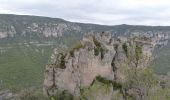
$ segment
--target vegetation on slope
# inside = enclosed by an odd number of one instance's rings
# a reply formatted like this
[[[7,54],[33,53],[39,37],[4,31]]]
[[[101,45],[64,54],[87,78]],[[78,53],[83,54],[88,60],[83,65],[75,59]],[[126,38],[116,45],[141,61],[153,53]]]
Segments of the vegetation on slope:
[[[101,45],[95,37],[93,37],[93,41],[96,47],[94,48],[94,52],[95,56],[98,56],[100,54],[102,60],[104,56],[104,50]]]
[[[162,48],[156,48],[154,52],[154,59],[152,63],[151,62],[152,67],[157,74],[161,74],[166,75],[169,71],[170,73],[170,42],[167,44],[168,45]]]
[[[43,81],[43,72],[46,64],[52,52],[52,48],[46,47],[38,47],[31,45],[28,46],[22,45],[15,44],[17,45],[9,45],[10,48],[6,47],[4,47],[4,49],[5,51],[0,53],[0,74],[1,72],[0,79],[0,88],[18,88],[35,87],[40,87]]]

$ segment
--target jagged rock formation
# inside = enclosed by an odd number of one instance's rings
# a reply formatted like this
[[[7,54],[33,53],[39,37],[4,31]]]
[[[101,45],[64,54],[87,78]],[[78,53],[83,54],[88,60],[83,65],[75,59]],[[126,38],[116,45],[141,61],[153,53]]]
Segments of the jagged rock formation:
[[[84,98],[91,100],[90,98],[97,100],[110,100],[117,95],[118,91],[117,92],[117,87],[121,87],[120,83],[121,84],[125,83],[127,79],[128,75],[128,70],[143,70],[147,67],[148,63],[152,60],[151,57],[154,46],[152,42],[152,39],[145,36],[126,38],[120,38],[114,39],[110,33],[105,33],[103,32],[96,35],[89,33],[85,35],[80,43],[78,44],[71,50],[65,54],[56,52],[52,56],[51,63],[47,65],[45,72],[44,89],[44,93],[49,96],[53,96],[66,91],[75,97]],[[85,93],[88,92],[93,91],[93,84],[95,88],[96,86],[100,89],[105,88],[105,85],[101,86],[99,85],[106,83],[109,88],[107,89],[108,93],[103,95],[103,90],[98,90],[93,93],[89,94]],[[118,99],[122,100],[123,96]],[[85,88],[89,87],[88,90]]]

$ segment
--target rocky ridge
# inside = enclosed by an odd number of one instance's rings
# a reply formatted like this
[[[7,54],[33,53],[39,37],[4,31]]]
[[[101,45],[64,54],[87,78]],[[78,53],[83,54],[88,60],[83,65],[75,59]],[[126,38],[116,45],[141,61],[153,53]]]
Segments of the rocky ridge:
[[[37,16],[16,15],[4,14],[0,14],[0,40],[1,38],[14,37],[23,37],[38,36],[37,38],[43,39],[43,37],[48,38],[52,37],[57,38],[55,37],[60,37],[66,34],[72,34],[79,33],[79,34],[88,32],[92,31],[94,32],[107,31],[113,33],[111,34],[115,36],[119,36],[123,35],[128,36],[132,34],[146,34],[151,36],[154,35],[159,35],[158,37],[166,36],[169,35],[170,31],[170,30],[169,26],[162,27],[160,26],[154,26],[156,27],[148,26],[144,26],[126,25],[127,24],[113,26],[109,26],[92,24],[79,23],[71,22],[61,19],[57,18],[53,18]]]
[[[119,91],[116,90],[119,88],[128,80],[129,71],[134,71],[134,75],[137,70],[144,70],[147,68],[148,64],[152,59],[152,52],[155,46],[153,43],[152,39],[144,35],[142,36],[126,38],[112,38],[112,34],[103,32],[96,35],[92,33],[87,33],[83,38],[81,42],[76,45],[67,53],[58,53],[56,49],[55,52],[51,57],[51,63],[46,66],[45,74],[44,87],[44,93],[49,96],[54,96],[61,93],[66,92],[72,95],[77,98],[85,98],[89,100],[93,99],[98,100],[112,100]],[[102,84],[106,82],[109,86],[107,94],[103,94],[103,90],[98,90],[91,94],[87,94],[85,91],[88,86],[88,92],[93,90],[93,85],[97,83],[97,87],[103,89]],[[118,100],[122,98],[126,98],[122,96]],[[99,83],[102,81],[103,83]]]
[[[21,35],[19,36],[25,36],[29,34],[36,33],[36,35],[38,35],[42,34],[42,36],[47,37],[45,38],[50,37],[61,37],[64,33],[68,33],[70,31],[75,31],[80,32],[80,28],[79,26],[71,25],[73,24],[59,23],[54,24],[50,23],[45,23],[41,24],[34,22],[30,24],[29,24],[25,22],[24,24],[24,22],[20,24],[23,26],[24,26],[22,30],[18,30],[17,31],[16,26],[10,25],[10,26],[0,27],[0,38],[14,37],[17,34],[15,33],[20,33]]]

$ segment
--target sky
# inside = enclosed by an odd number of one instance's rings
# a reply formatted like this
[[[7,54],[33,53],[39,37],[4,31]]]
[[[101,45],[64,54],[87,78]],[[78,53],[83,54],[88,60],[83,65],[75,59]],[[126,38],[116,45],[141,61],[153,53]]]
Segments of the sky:
[[[85,23],[90,23],[108,25],[115,25],[124,24],[139,25],[166,26],[166,25],[170,26],[170,0],[0,0],[0,13],[3,14],[11,14],[28,15],[49,16],[47,17],[61,18],[69,21]]]

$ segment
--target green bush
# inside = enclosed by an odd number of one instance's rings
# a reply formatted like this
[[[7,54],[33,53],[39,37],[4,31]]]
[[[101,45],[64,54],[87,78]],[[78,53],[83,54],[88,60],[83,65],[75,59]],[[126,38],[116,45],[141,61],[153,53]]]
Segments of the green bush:
[[[94,55],[97,56],[98,56],[100,52],[99,48],[94,48]]]
[[[63,91],[58,94],[54,96],[52,96],[48,99],[51,100],[74,100],[74,96],[70,94],[67,90],[65,90]]]
[[[65,56],[67,55],[61,54],[60,63],[60,68],[65,69],[66,68],[65,63]]]
[[[127,94],[129,95],[133,95],[133,99],[134,97],[135,99],[136,100],[136,98],[137,96],[141,98],[142,98],[141,95],[141,94],[145,97],[144,100],[156,100],[154,99],[145,99],[148,97],[153,96],[149,94],[151,93],[152,94],[156,93],[156,91],[155,90],[159,88],[160,88],[159,84],[157,84],[157,80],[155,76],[154,75],[153,71],[150,69],[147,68],[143,70],[132,70],[134,71],[130,70],[129,72],[129,76],[128,74],[126,83],[123,84],[123,88],[124,90],[128,90],[128,89],[132,90],[132,94]],[[160,100],[167,100],[165,99],[157,99]]]
[[[107,80],[107,79],[100,76],[98,76],[97,75],[96,80],[107,85],[112,84],[114,89],[121,89],[122,87],[122,85],[121,84],[116,82],[116,81]]]
[[[97,56],[101,53],[101,59],[105,58],[104,57],[104,49],[100,47],[101,48],[96,48],[95,46],[94,51],[94,55]]]
[[[114,44],[114,49],[117,50],[118,48],[118,44]]]
[[[122,46],[123,49],[126,54],[127,58],[128,56],[128,47],[126,43],[125,42]]]
[[[136,44],[135,53],[137,62],[140,58],[142,53],[142,48],[137,45]]]
[[[115,81],[113,81],[112,84],[114,89],[121,89],[122,88],[122,84],[119,83]]]
[[[110,81],[99,76],[97,78],[96,76],[96,80],[95,78],[90,86],[81,88],[80,91],[81,95],[80,100],[88,100],[90,97],[90,100],[96,100],[96,96],[99,95],[108,96],[108,95],[111,91],[110,92],[110,88],[112,88],[112,84],[111,81]]]
[[[115,64],[114,61],[115,63],[115,58],[113,58],[111,63],[112,69],[115,73],[116,70]]]
[[[50,96],[49,99],[50,100],[56,100],[54,96]]]
[[[93,37],[93,41],[96,47],[94,49],[94,55],[97,56],[101,53],[101,59],[105,58],[104,57],[104,50],[101,46],[100,42],[97,41],[95,37]]]
[[[83,46],[80,42],[76,44],[69,52],[72,58],[73,56],[74,58],[74,51],[79,49],[83,47]]]
[[[104,57],[104,49],[102,48],[100,48],[101,55],[101,59],[105,58]]]
[[[94,35],[93,37],[93,41],[96,46],[96,47],[100,48],[101,46],[100,42],[97,41]]]
[[[97,75],[96,80],[105,84],[109,84],[113,82],[111,81],[106,79],[100,76],[98,76]]]

